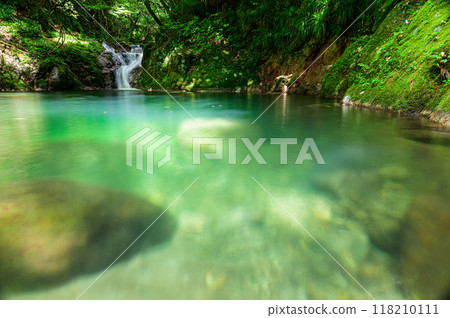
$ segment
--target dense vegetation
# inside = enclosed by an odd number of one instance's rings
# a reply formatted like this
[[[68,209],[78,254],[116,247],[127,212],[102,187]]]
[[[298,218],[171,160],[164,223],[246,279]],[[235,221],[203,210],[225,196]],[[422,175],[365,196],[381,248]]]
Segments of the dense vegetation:
[[[160,27],[163,32],[155,37],[155,41],[147,47],[147,55],[153,55],[146,66],[156,74],[161,67],[168,69],[168,76],[161,78],[163,85],[187,89],[229,88],[234,89],[239,88],[245,90],[264,79],[264,65],[272,55],[280,55],[280,59],[284,60],[303,51],[306,45],[309,51],[302,54],[314,55],[327,40],[336,36],[370,5],[371,1],[367,0],[360,1],[350,0],[335,1],[325,0],[291,0],[277,1],[269,0],[248,2],[244,1],[210,1],[206,2],[192,1],[180,1],[174,9],[162,15]],[[380,12],[371,8],[370,13],[364,16],[354,28],[361,33],[371,32],[371,28],[380,18]],[[152,85],[149,78],[147,82],[144,77],[142,82],[144,86]],[[394,4],[392,0],[385,5]]]
[[[112,38],[93,21],[92,16],[122,45],[139,44],[144,46],[145,57],[143,65],[165,88],[192,90],[222,89],[244,91],[281,91],[283,84],[293,85],[291,92],[340,97],[347,95],[353,100],[408,110],[435,109],[450,109],[447,102],[449,95],[449,35],[450,4],[444,0],[360,0],[271,0],[249,1],[223,0],[41,0],[5,0],[0,5],[0,50],[10,56],[9,60],[2,55],[0,73],[0,89],[71,89],[91,87],[104,87],[102,68],[97,59],[102,50],[101,42],[105,41],[119,47]],[[160,88],[147,73],[142,73],[138,80],[138,86],[145,88]],[[326,48],[371,4],[373,4],[344,35],[322,55]],[[295,84],[293,80],[317,58],[317,62]],[[52,80],[56,71],[60,80]],[[17,71],[13,64],[23,64]]]
[[[11,51],[17,62],[36,64],[35,67],[25,67],[17,72],[12,72],[14,66],[7,65],[3,56],[0,81],[0,87],[8,89],[39,88],[66,89],[74,89],[88,87],[103,87],[103,80],[101,66],[96,58],[103,49],[101,45],[101,41],[111,41],[110,37],[97,25],[92,21],[91,15],[122,43],[130,43],[145,41],[153,25],[142,11],[145,7],[141,1],[104,1],[82,0],[78,1],[56,0],[27,0],[21,1],[7,0],[0,3],[0,15],[1,27],[0,31],[2,50]],[[55,66],[59,68],[58,74],[61,80],[52,85],[51,80],[51,73]],[[37,72],[36,76],[30,76],[30,70]]]

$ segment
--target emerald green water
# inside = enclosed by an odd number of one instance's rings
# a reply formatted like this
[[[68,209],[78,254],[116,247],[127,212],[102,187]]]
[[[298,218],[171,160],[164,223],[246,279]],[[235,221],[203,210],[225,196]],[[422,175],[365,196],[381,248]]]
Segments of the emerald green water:
[[[427,297],[443,298],[449,290],[445,280],[448,276],[449,233],[441,225],[448,221],[450,197],[450,132],[423,119],[398,117],[388,113],[342,108],[333,100],[299,96],[284,96],[252,126],[252,121],[275,99],[275,95],[209,94],[175,94],[176,99],[201,123],[200,127],[166,95],[136,91],[102,91],[75,93],[4,93],[0,95],[0,182],[4,187],[36,180],[61,180],[119,190],[139,196],[164,210],[197,178],[201,177],[162,215],[175,219],[176,229],[164,243],[143,249],[114,265],[83,295],[81,299],[370,299],[369,295],[306,233],[305,228],[375,299],[404,299],[424,297],[421,291],[431,289]],[[279,165],[279,147],[266,141],[260,150],[268,165],[257,165],[254,158],[248,165],[240,164],[248,152],[238,143],[237,165],[229,165],[227,160],[203,160],[200,165],[192,165],[192,136],[249,138],[254,142],[259,138],[313,138],[327,164],[321,166],[310,160],[299,166],[294,163],[301,146],[289,146],[288,165]],[[147,126],[172,136],[172,160],[150,175],[125,165],[126,139]],[[75,299],[100,275],[101,271],[71,276],[57,285],[11,291],[6,288],[1,297],[8,299]],[[279,203],[283,209],[255,182],[254,177]],[[440,238],[430,243],[427,239],[429,231]],[[429,215],[427,223],[416,221],[418,216]],[[7,267],[15,260],[1,260]]]

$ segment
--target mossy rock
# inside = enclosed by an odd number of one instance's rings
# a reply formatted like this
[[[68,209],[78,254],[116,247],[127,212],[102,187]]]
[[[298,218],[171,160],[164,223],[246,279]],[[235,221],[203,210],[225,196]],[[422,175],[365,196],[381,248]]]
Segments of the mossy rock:
[[[98,271],[107,267],[160,215],[161,210],[150,203],[125,192],[101,188],[79,183],[50,180],[10,185],[0,188],[0,286],[9,291],[42,287],[63,282],[79,274]],[[167,240],[174,230],[174,222],[166,215],[157,221],[148,232],[128,251],[120,259],[124,259],[141,249]]]
[[[22,90],[29,89],[29,86],[21,79],[19,75],[12,71],[8,65],[7,66],[3,59],[0,65],[0,89],[7,90]],[[0,55],[1,57],[1,52]]]
[[[96,45],[85,46],[78,44],[68,43],[44,59],[38,57],[39,71],[37,76],[38,80],[38,86],[41,88],[47,88],[53,90],[79,90],[87,88],[103,88],[105,84],[102,71],[102,66],[96,57],[102,52]],[[43,79],[48,85],[42,83]]]
[[[50,77],[48,81],[48,88],[54,90],[58,90],[75,89],[73,90],[81,89],[85,86],[78,80],[76,76],[70,69],[67,65],[62,65],[60,66],[55,66],[50,73]]]

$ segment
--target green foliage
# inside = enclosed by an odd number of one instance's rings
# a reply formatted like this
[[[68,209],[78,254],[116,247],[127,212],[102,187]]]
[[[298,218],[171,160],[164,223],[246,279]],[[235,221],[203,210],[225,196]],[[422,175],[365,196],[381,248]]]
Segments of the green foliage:
[[[272,0],[250,1],[216,1],[180,0],[173,5],[169,11],[158,10],[163,26],[158,29],[162,32],[155,36],[155,42],[148,44],[148,54],[162,56],[162,60],[147,61],[154,74],[175,72],[179,76],[163,75],[159,80],[174,88],[186,87],[190,89],[248,87],[248,82],[260,82],[260,69],[270,56],[280,53],[282,58],[295,54],[306,46],[319,47],[325,40],[338,34],[360,13],[372,2],[368,0],[342,0],[338,1],[322,0],[288,0],[278,1]],[[166,69],[160,70],[154,68],[155,65],[164,65],[163,60],[171,56],[171,52],[187,56],[188,63],[179,63],[178,69],[172,65],[170,71]],[[369,30],[374,21],[383,15],[373,8],[368,13],[369,17],[357,24],[358,29]],[[142,85],[155,87],[155,83],[151,84],[149,77],[143,74]]]
[[[367,8],[372,1],[367,0],[341,0],[337,1],[325,0],[310,0],[306,1],[290,0],[278,1],[264,0],[256,2],[240,2],[237,8],[237,23],[250,42],[250,46],[256,50],[273,51],[271,50],[292,52],[297,50],[312,38],[317,42],[330,38],[342,32],[352,21],[357,15]],[[376,10],[372,9],[367,13],[368,18],[363,23],[359,22],[357,26],[361,28],[365,25],[370,25],[377,17]]]
[[[32,20],[28,19],[22,19],[24,20],[19,20],[16,22],[14,24],[16,30],[18,35],[24,38],[35,39],[41,37],[42,33],[42,31],[40,28],[39,24]]]
[[[3,4],[0,4],[0,20],[3,21],[9,21],[13,20],[13,17],[15,13],[15,8],[13,5],[5,3],[1,3]]]
[[[170,21],[187,22],[191,21],[191,19],[199,19],[197,18],[203,19],[207,17],[208,10],[203,1],[195,0],[180,0],[172,9],[169,13],[168,17]]]
[[[353,83],[357,82],[360,83],[366,83],[363,73],[369,67],[360,61],[361,54],[371,38],[370,36],[364,36],[359,38],[347,48],[343,54],[332,67],[330,71],[325,74],[322,80],[322,93],[326,96],[341,97]]]
[[[260,68],[269,56],[281,52],[281,56],[292,55],[306,45],[318,47],[325,39],[338,35],[372,0],[267,0],[255,1],[217,0],[78,0],[121,44],[146,43],[146,65],[153,59],[164,69],[154,69],[153,73],[162,75],[156,77],[170,87],[205,88],[247,88],[249,82],[259,82]],[[28,51],[41,65],[42,75],[44,79],[54,66],[67,65],[77,75],[80,71],[89,75],[79,75],[83,84],[90,85],[97,82],[98,64],[91,58],[96,51],[85,48],[79,49],[72,45],[72,41],[100,42],[104,40],[112,41],[107,34],[93,22],[89,15],[75,2],[64,0],[25,0],[21,1],[5,0],[0,12],[9,12],[10,25],[20,47]],[[371,10],[366,20],[357,25],[362,30],[376,20],[377,10]],[[141,81],[152,86],[148,78]],[[185,63],[177,62],[180,55]],[[92,69],[85,71],[86,66]]]
[[[392,10],[375,34],[367,38],[365,42],[360,39],[347,48],[343,55],[323,78],[322,83],[326,95],[340,96],[349,95],[353,101],[369,102],[374,105],[379,104],[409,111],[416,111],[424,109],[450,109],[448,104],[440,102],[448,92],[448,83],[450,64],[448,60],[450,35],[449,30],[445,27],[450,18],[450,8],[447,2],[442,1],[430,1],[402,2]],[[346,87],[342,88],[344,82]]]
[[[280,70],[280,65],[292,63],[299,68],[319,54],[319,50],[336,38],[374,0],[265,0],[253,1],[219,0],[78,0],[121,44],[145,44],[144,66],[166,88],[194,90],[203,89],[217,89],[244,90],[254,87],[274,74],[292,74],[292,68]],[[450,15],[448,1],[404,0],[379,0],[348,32],[339,43],[350,43],[342,56],[329,68],[336,58],[328,58],[324,69],[330,69],[322,79],[321,91],[324,95],[340,97],[349,94],[352,99],[406,109],[418,109],[424,105],[429,108],[447,108],[441,100],[448,93],[450,72],[448,20]],[[13,37],[15,49],[26,51],[40,67],[36,85],[45,88],[52,71],[58,69],[62,79],[60,88],[103,87],[101,67],[96,57],[102,50],[100,42],[112,40],[76,2],[64,0],[4,0],[0,5],[0,18],[2,25]],[[138,80],[139,85],[146,88],[160,88],[149,75],[143,73]],[[325,70],[312,81],[304,85],[316,85]],[[3,82],[11,81],[11,75],[3,75]],[[4,66],[2,74],[8,74]]]
[[[97,56],[102,50],[99,42],[105,38],[105,34],[93,24],[91,19],[86,19],[86,13],[71,2],[63,0],[41,1],[25,0],[20,2],[9,0],[4,4],[0,4],[0,12],[4,29],[12,36],[13,49],[28,53],[30,58],[38,65],[38,73],[35,85],[40,88],[47,88],[51,72],[58,67],[61,81],[53,88],[62,89],[76,89],[88,86],[95,87],[103,87],[103,78]],[[80,2],[86,5],[93,15],[104,10],[109,10],[113,1],[96,1],[86,0]],[[0,88],[17,89],[6,83],[10,76],[3,72]],[[112,16],[107,12],[97,19],[107,19]],[[22,89],[30,87],[22,85]]]
[[[12,67],[6,64],[5,59],[2,53],[0,51],[0,88],[10,90],[21,90],[29,88],[27,84],[15,73],[13,72]]]

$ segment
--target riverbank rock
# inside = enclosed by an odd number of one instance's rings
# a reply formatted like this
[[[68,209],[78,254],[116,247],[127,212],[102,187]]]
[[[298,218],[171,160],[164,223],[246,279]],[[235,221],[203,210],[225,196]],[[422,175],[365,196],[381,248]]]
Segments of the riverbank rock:
[[[111,89],[115,87],[116,87],[115,79],[116,73],[116,72],[120,67],[120,62],[113,59],[112,54],[106,50],[104,50],[97,58],[102,67],[102,73],[104,80],[106,89]]]
[[[50,73],[48,80],[48,89],[51,90],[77,89],[83,89],[84,85],[81,82],[66,63],[61,63],[61,64],[53,67]]]
[[[400,237],[408,211],[408,207],[411,201],[411,196],[402,184],[388,180],[384,182],[378,192],[367,201],[366,215],[360,219],[364,222],[373,243],[382,249],[389,252],[396,252],[399,247]]]
[[[38,71],[37,63],[31,59],[28,53],[17,48],[12,36],[6,29],[0,26],[0,91],[7,90],[29,90],[35,88],[36,84],[36,75]]]
[[[449,198],[432,194],[418,196],[412,204],[403,235],[401,243],[402,249],[399,262],[399,272],[403,277],[407,291],[412,299],[446,299],[450,293],[450,270],[449,266],[450,262],[450,235],[449,231],[450,225],[450,214],[448,210],[450,203]]]
[[[0,188],[0,285],[9,290],[39,287],[63,282],[78,274],[97,271],[105,268],[115,260],[139,234],[159,216],[162,211],[148,202],[121,191],[105,189],[79,183],[51,180],[12,185]],[[122,258],[126,258],[141,248],[164,241],[170,237],[175,225],[167,215],[158,220],[152,227]]]

